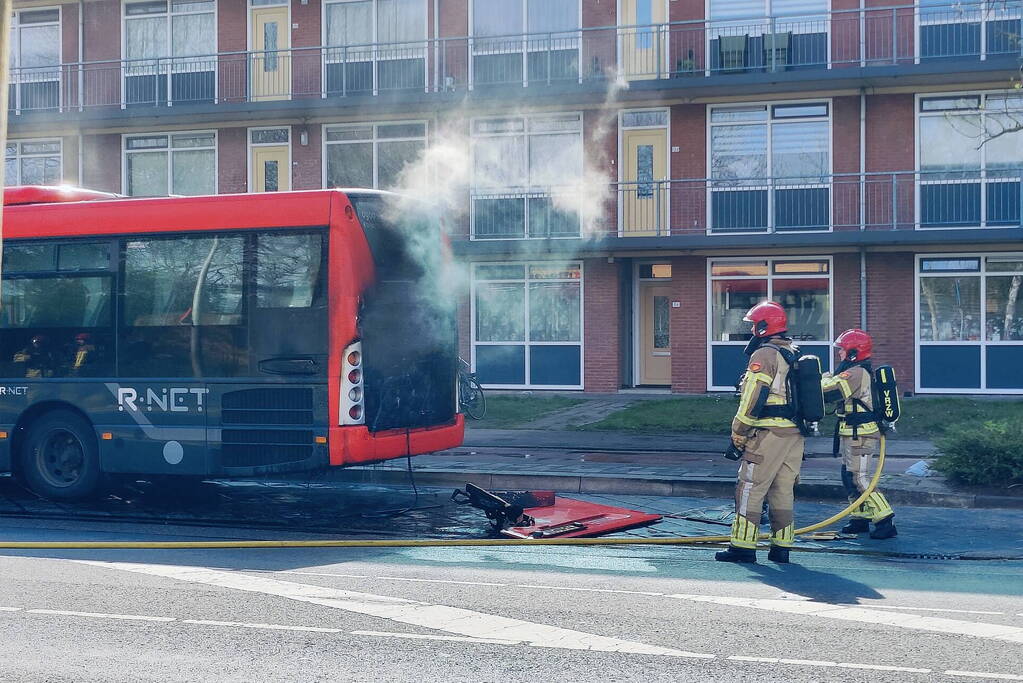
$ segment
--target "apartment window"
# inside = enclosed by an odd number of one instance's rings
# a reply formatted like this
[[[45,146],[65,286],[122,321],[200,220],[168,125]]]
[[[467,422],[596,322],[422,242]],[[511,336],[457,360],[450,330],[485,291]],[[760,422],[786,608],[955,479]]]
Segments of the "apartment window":
[[[476,239],[579,236],[580,230],[579,183],[583,173],[582,114],[553,115],[478,119],[473,121],[471,142],[473,170],[472,188],[473,234]]]
[[[426,146],[426,122],[396,122],[383,124],[359,124],[327,126],[325,130],[325,187],[377,188],[387,189],[396,187],[402,171],[406,165],[414,162],[419,158]]]
[[[5,184],[9,186],[20,185],[45,185],[60,184],[62,177],[62,144],[60,139],[38,139],[32,140],[9,141],[6,145],[5,160]]]
[[[580,75],[579,39],[580,17],[579,0],[472,0],[472,63],[474,84],[523,84],[570,80],[577,80]]]
[[[711,225],[714,232],[795,231],[828,230],[830,226],[830,174],[831,170],[830,107],[828,102],[793,103],[785,102],[775,104],[711,107],[710,112]]]
[[[201,195],[216,194],[216,132],[189,132],[185,133],[153,134],[126,136],[124,142],[125,192],[131,196]]]
[[[954,2],[950,0],[919,0],[919,52],[921,59],[960,59],[964,57],[977,57],[982,59],[991,56],[1019,54],[1023,0],[973,0],[969,2]]]
[[[810,259],[718,259],[710,261],[709,305],[710,323],[711,389],[725,389],[735,385],[747,360],[742,351],[751,337],[750,324],[742,321],[743,316],[754,304],[771,300],[779,302],[785,308],[789,322],[788,332],[803,353],[817,354],[825,368],[830,367],[832,330],[831,315],[831,261],[821,258]]]
[[[425,87],[427,20],[426,0],[344,0],[325,3],[325,42],[331,49],[327,50],[326,83],[328,94],[342,94]]]
[[[582,268],[580,263],[540,263],[505,263],[489,265],[480,264],[473,267],[473,355],[475,368],[483,385],[578,389],[582,384]]]
[[[124,24],[125,68],[124,100],[127,105],[145,104],[150,105],[172,102],[212,102],[215,96],[216,42],[215,19],[215,0],[144,0],[139,2],[126,2],[124,6]]]
[[[944,391],[961,391],[965,389],[998,392],[1023,392],[1023,322],[1021,294],[1023,287],[1023,254],[920,255],[917,260],[917,286],[919,383],[921,390]]]
[[[828,37],[830,4],[828,0],[709,0],[708,54],[710,67],[713,71],[786,70],[803,66],[826,65],[828,61]]]
[[[60,11],[58,7],[45,9],[15,10],[12,16],[9,51],[10,69],[10,90],[8,108],[14,111],[48,109],[57,108],[60,104],[60,68],[61,60]]]
[[[919,224],[925,228],[990,227],[1014,226],[1020,224],[1020,181],[1023,162],[1023,132],[1015,130],[1023,118],[1023,95],[996,93],[922,97],[918,99],[919,161]]]

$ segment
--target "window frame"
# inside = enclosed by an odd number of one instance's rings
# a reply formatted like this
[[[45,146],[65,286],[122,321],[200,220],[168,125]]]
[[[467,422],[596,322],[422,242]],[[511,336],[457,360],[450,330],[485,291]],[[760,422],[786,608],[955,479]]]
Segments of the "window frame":
[[[980,31],[978,47],[980,61],[986,61],[988,53],[987,44],[987,23],[1006,20],[1018,20],[1023,18],[1023,8],[1018,6],[1007,12],[1008,16],[998,19],[993,19],[986,15],[993,11],[983,7],[972,10],[968,8],[963,12],[978,12],[980,16],[975,20],[971,20],[965,17],[959,20],[940,19],[932,20],[924,20],[925,7],[918,1],[913,3],[914,23],[914,62],[919,65],[922,60],[934,59],[922,56],[921,49],[923,43],[922,28],[926,26],[945,26],[975,23],[980,25]],[[937,56],[939,60],[959,57],[971,58],[975,55],[959,55]],[[950,0],[946,0],[949,10],[957,4]],[[971,0],[976,4],[978,0]]]
[[[473,371],[477,370],[476,346],[524,346],[524,383],[516,385],[508,384],[483,384],[483,388],[506,389],[583,390],[585,383],[585,347],[586,339],[585,316],[585,259],[568,259],[553,261],[492,261],[474,262],[470,264],[470,304],[469,308],[470,324],[470,363]],[[530,305],[529,286],[531,282],[579,283],[579,313],[580,339],[576,341],[534,342],[530,340]],[[493,283],[522,284],[524,295],[523,312],[524,332],[522,341],[499,341],[477,342],[477,286],[480,282]],[[580,358],[579,375],[581,382],[577,385],[539,385],[530,383],[530,346],[578,346]],[[528,275],[531,266],[559,265],[578,266],[579,279],[557,279],[531,280]],[[478,280],[477,275],[479,268],[488,266],[522,266],[524,277]]]
[[[219,38],[220,0],[212,0],[213,6],[212,13],[208,10],[179,11],[173,12],[173,0],[165,0],[167,9],[163,12],[139,16],[160,16],[165,18],[165,29],[169,54],[151,59],[167,61],[169,65],[166,71],[167,81],[165,96],[167,103],[173,103],[171,75],[181,73],[202,73],[210,70],[213,74],[214,87],[213,94],[214,102],[219,102],[219,67],[218,69]],[[203,55],[191,57],[173,57],[173,17],[178,16],[212,14],[212,31],[214,43],[209,57],[212,68],[208,70],[192,70],[176,68],[176,62],[181,59],[188,60],[202,59]],[[159,67],[154,74],[146,73],[133,74],[129,63],[127,37],[127,24],[133,17],[128,14],[128,5],[144,3],[152,0],[120,0],[120,48],[121,60],[120,64],[121,108],[127,108],[126,88],[127,78],[133,76],[161,75]],[[246,0],[246,32],[251,33],[248,27],[249,19],[248,4]],[[142,61],[146,58],[138,58]]]
[[[133,138],[167,136],[168,145],[165,149],[167,156],[168,184],[168,194],[155,196],[173,196],[173,163],[174,149],[171,145],[171,137],[175,135],[200,135],[213,134],[213,142],[211,147],[182,148],[188,150],[212,150],[214,155],[213,162],[213,187],[209,195],[215,195],[219,193],[219,131],[215,129],[206,130],[189,130],[155,131],[143,133],[121,134],[121,157],[122,193],[126,196],[131,196],[128,191],[129,184],[128,155],[139,152],[132,150],[128,150],[128,139]],[[197,196],[208,196],[206,195],[193,195]]]
[[[328,167],[328,145],[362,144],[370,143],[373,154],[373,189],[379,189],[379,142],[411,142],[422,141],[425,150],[430,142],[430,121],[426,119],[403,120],[389,120],[369,122],[345,122],[325,123],[321,125],[321,187],[327,189],[333,188],[328,183],[329,174]],[[359,128],[372,127],[372,137],[365,140],[341,141],[328,142],[328,133],[330,129]],[[390,125],[423,125],[423,137],[407,137],[379,138],[379,127]]]
[[[377,63],[410,58],[405,52],[422,52],[411,58],[422,58],[424,62],[423,79],[425,90],[430,90],[429,71],[430,67],[429,52],[435,40],[430,38],[430,0],[422,0],[424,21],[422,34],[421,47],[413,47],[421,42],[418,40],[397,44],[405,47],[393,48],[381,47],[395,44],[391,43],[382,44],[378,43],[379,27],[379,0],[324,0],[320,3],[321,37],[321,44],[324,48],[323,62],[325,67],[321,69],[321,91],[325,97],[328,90],[326,65],[369,62],[373,64],[373,95],[378,95],[380,85]],[[366,42],[355,46],[337,45],[330,45],[328,41],[328,6],[365,1],[372,2],[372,37]],[[359,47],[361,52],[369,53],[369,60],[348,60],[347,50],[351,47]],[[434,26],[435,36],[438,29]]]
[[[8,48],[11,55],[17,58],[17,64],[13,58],[9,67],[10,83],[13,87],[14,101],[8,103],[9,109],[15,113],[21,113],[22,90],[20,86],[26,84],[58,82],[58,99],[57,108],[62,110],[64,106],[64,88],[59,85],[62,81],[63,51],[63,21],[64,17],[61,5],[45,5],[47,6],[14,8],[10,19],[12,45]],[[51,71],[46,67],[24,67],[20,65],[22,39],[21,31],[24,26],[56,26],[58,35],[57,60]],[[46,11],[57,11],[57,19],[53,21],[25,24],[21,24],[21,15],[25,13],[43,12]],[[31,69],[33,73],[22,73],[21,69]]]
[[[1014,395],[1023,394],[1023,387],[1014,389],[1002,388],[991,389],[987,387],[987,347],[992,346],[1012,346],[1023,347],[1023,340],[1005,340],[987,341],[987,281],[989,277],[1005,276],[1012,274],[1000,271],[987,271],[988,258],[1013,258],[1023,261],[1023,252],[1007,251],[1001,252],[917,253],[914,258],[914,366],[917,394],[965,394]],[[920,281],[922,277],[961,277],[965,275],[977,277],[979,281],[978,295],[980,316],[979,323],[980,335],[978,340],[964,340],[942,341],[921,339],[921,286]],[[921,349],[925,346],[943,346],[978,347],[980,351],[980,387],[961,388],[941,388],[923,387],[921,372]],[[977,271],[921,272],[923,260],[941,258],[959,260],[970,258],[980,259]],[[1023,296],[1020,300],[1021,315],[1023,315]]]
[[[706,263],[706,344],[707,391],[733,391],[735,386],[721,386],[713,384],[713,347],[718,346],[745,346],[748,341],[717,341],[713,339],[714,317],[714,282],[724,280],[767,280],[766,302],[774,299],[774,280],[793,280],[825,277],[828,281],[828,338],[809,342],[796,341],[797,345],[827,346],[831,350],[835,337],[835,295],[835,272],[834,255],[808,255],[800,254],[791,256],[777,255],[761,257],[730,257],[726,256],[708,257]],[[738,275],[716,276],[712,274],[714,264],[723,262],[732,263],[766,263],[767,271],[765,275]],[[776,274],[773,269],[776,262],[820,262],[828,262],[828,273],[814,274],[801,273],[791,274]],[[833,358],[828,358],[829,362],[833,362]]]
[[[806,19],[812,17],[820,17],[821,30],[809,31],[790,31],[794,34],[802,34],[825,33],[827,37],[827,53],[830,64],[831,46],[831,15],[833,11],[831,4],[828,0],[819,0],[826,6],[820,14],[803,14],[783,16],[774,15],[773,0],[756,0],[763,8],[763,14],[740,17],[733,19],[712,19],[712,6],[716,1],[726,3],[731,0],[705,0],[704,7],[704,16],[707,22],[707,49],[711,48],[708,41],[718,38],[721,34],[715,29],[715,25],[728,27],[737,23],[751,25],[759,20],[763,20],[760,33],[747,32],[748,36],[761,36],[770,32],[766,29],[772,25],[783,24],[787,21],[798,23],[801,19],[806,23]]]
[[[469,183],[470,241],[476,241],[551,239],[577,239],[581,236],[582,222],[580,217],[580,234],[542,237],[530,237],[530,231],[528,210],[524,215],[522,236],[493,238],[477,237],[475,201],[480,190],[485,190],[485,195],[501,195],[501,199],[520,199],[525,201],[532,197],[539,198],[545,194],[549,195],[552,186],[532,185],[530,175],[530,139],[533,134],[530,123],[538,119],[578,116],[578,129],[570,132],[578,133],[580,142],[580,167],[582,174],[586,172],[585,131],[585,113],[581,111],[576,111],[517,114],[502,116],[478,116],[469,119],[469,159],[470,179]],[[525,138],[523,157],[526,184],[518,187],[509,187],[504,189],[478,186],[475,179],[476,141],[480,139],[487,139],[520,136]],[[522,131],[491,133],[478,135],[474,132],[477,122],[507,120],[520,119],[524,125]],[[536,135],[550,134],[550,131],[536,131]],[[555,131],[561,133],[570,131]]]
[[[1013,176],[990,177],[987,162],[987,149],[993,140],[980,145],[980,163],[975,178],[941,178],[930,180],[925,179],[926,175],[939,172],[923,171],[922,163],[921,119],[925,117],[945,117],[949,115],[975,115],[980,117],[982,130],[986,130],[986,117],[991,113],[986,106],[989,96],[1007,96],[1006,90],[974,90],[963,91],[917,93],[914,97],[915,189],[914,194],[914,229],[919,230],[973,230],[996,229],[1003,226],[987,226],[988,205],[986,188],[992,180],[996,182],[1023,182],[1023,160],[1014,170],[1018,172]],[[926,185],[944,185],[974,183],[980,184],[980,220],[978,225],[948,226],[927,227],[923,225],[923,205],[921,188]],[[923,112],[922,108],[924,100],[965,98],[978,96],[980,105],[976,108]],[[975,171],[948,171],[949,174],[967,174]],[[1021,100],[1020,117],[1023,121],[1023,100]],[[1023,206],[1021,206],[1020,222],[1023,226]],[[1019,91],[1010,91],[1010,95]]]
[[[529,0],[518,0],[522,6],[522,22],[523,32],[499,36],[476,36],[474,29],[476,0],[468,0],[468,89],[472,90],[476,82],[475,75],[475,57],[479,55],[521,54],[522,87],[529,87],[528,54],[545,52],[545,49],[530,49],[530,36],[541,35],[553,36],[555,32],[529,33],[528,20]],[[577,9],[577,23],[576,28],[561,32],[556,32],[559,37],[549,39],[547,50],[552,51],[551,45],[553,41],[567,41],[574,40],[579,68],[577,81],[581,83],[583,79],[582,46],[583,13],[581,8],[586,0],[575,0]],[[507,41],[510,47],[478,48],[476,42],[490,40]],[[519,45],[516,49],[510,46],[516,36],[520,36]],[[574,34],[570,39],[569,34]]]
[[[787,100],[768,100],[748,102],[735,102],[706,105],[706,167],[707,171],[706,188],[706,234],[750,235],[757,234],[778,234],[774,192],[780,189],[805,189],[826,188],[828,192],[828,205],[829,217],[827,230],[783,229],[782,233],[830,233],[834,231],[834,168],[835,160],[834,137],[834,106],[833,97]],[[738,107],[764,107],[767,115],[762,124],[767,126],[766,153],[767,176],[762,184],[753,186],[717,187],[720,180],[713,178],[713,131],[715,126],[742,126],[757,125],[761,122],[742,121],[738,122],[712,122],[714,110],[731,109]],[[772,172],[774,158],[773,143],[773,127],[776,121],[782,124],[821,121],[826,122],[828,129],[827,150],[828,154],[827,179],[825,183],[778,183]],[[767,226],[761,230],[741,230],[713,231],[713,192],[740,191],[744,189],[762,189],[767,191]],[[775,106],[804,106],[824,103],[827,108],[827,116],[811,116],[774,118]]]
[[[14,159],[18,175],[18,181],[13,183],[5,173],[4,185],[10,187],[22,184],[21,160],[25,158],[53,158],[54,153],[36,154],[22,154],[20,146],[24,143],[34,143],[38,144],[51,143],[56,143],[59,147],[56,157],[58,162],[59,174],[58,184],[62,184],[64,171],[63,158],[63,138],[58,137],[54,138],[35,138],[7,139],[7,145],[15,145],[15,156],[7,156],[5,148],[4,163],[9,159]]]

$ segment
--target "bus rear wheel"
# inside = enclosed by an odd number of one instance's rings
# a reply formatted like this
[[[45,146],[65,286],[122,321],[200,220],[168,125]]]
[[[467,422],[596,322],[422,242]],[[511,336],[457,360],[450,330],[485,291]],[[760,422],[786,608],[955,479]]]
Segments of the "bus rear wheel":
[[[101,475],[95,434],[90,424],[79,415],[68,410],[56,410],[44,414],[29,426],[21,451],[21,473],[30,488],[43,497],[58,500],[78,500],[94,496],[98,491]]]

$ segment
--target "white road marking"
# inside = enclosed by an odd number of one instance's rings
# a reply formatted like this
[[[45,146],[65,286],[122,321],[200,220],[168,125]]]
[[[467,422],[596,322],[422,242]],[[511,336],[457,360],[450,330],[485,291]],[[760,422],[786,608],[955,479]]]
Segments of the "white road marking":
[[[499,639],[479,638],[422,634],[388,632],[370,631],[350,631],[351,635],[358,635],[414,639],[448,641],[478,643],[482,644],[515,645],[521,644],[521,641]]]
[[[917,607],[909,607],[885,605],[877,605],[869,603],[864,603],[861,607],[868,607],[872,609],[907,610],[916,611],[941,612],[950,613],[988,615],[1004,615],[1004,612],[992,611],[968,610],[941,608]]]
[[[514,640],[540,647],[602,651],[706,659],[713,659],[715,655],[690,652],[603,636],[453,607],[391,597],[277,580],[261,576],[212,570],[199,567],[87,561],[75,561],[82,564],[161,577],[194,583],[281,597],[446,632],[462,636]]]
[[[0,612],[15,612],[23,610],[21,609],[23,608],[9,607],[0,607]]]
[[[403,577],[379,576],[374,579],[393,581],[449,584],[460,585],[498,587],[503,587],[507,585],[502,583],[477,582],[450,580]]]
[[[664,594],[662,593],[639,591],[632,591],[612,589],[605,589],[593,588],[541,585],[521,584],[515,586],[516,588],[535,589],[560,590],[565,591],[593,592],[651,596],[660,596]]]
[[[234,627],[253,629],[262,629],[292,631],[327,633],[343,633],[344,629],[303,626],[257,623],[223,621],[182,619],[179,623],[189,624]]]
[[[943,633],[963,635],[1019,643],[1023,643],[1023,628],[1017,627],[880,611],[860,607],[813,602],[678,594],[674,594],[673,598],[802,615],[807,615],[825,618],[870,623]]]
[[[122,620],[130,620],[164,622],[175,621],[175,618],[169,617],[142,615],[135,615],[73,611],[61,610],[37,609],[29,609],[25,613],[33,614],[37,614],[63,616],[73,616]]]
[[[727,658],[732,661],[809,666],[832,668],[841,668],[920,673],[932,673],[931,669],[894,666],[823,661],[764,657],[736,656],[731,656]]]
[[[976,672],[964,671],[948,670],[943,673],[946,675],[958,677],[970,677],[991,679],[1017,681],[1023,681],[1023,676],[1019,675],[994,673]]]

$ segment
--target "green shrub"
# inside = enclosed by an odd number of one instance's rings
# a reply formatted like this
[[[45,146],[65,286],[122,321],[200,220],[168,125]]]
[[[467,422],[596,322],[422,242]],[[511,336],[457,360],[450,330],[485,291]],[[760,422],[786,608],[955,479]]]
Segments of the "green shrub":
[[[1016,421],[988,421],[981,424],[959,424],[949,428],[945,435],[936,441],[939,456],[931,466],[956,482],[972,485],[1006,486],[1016,483],[1023,483],[1023,423]]]

